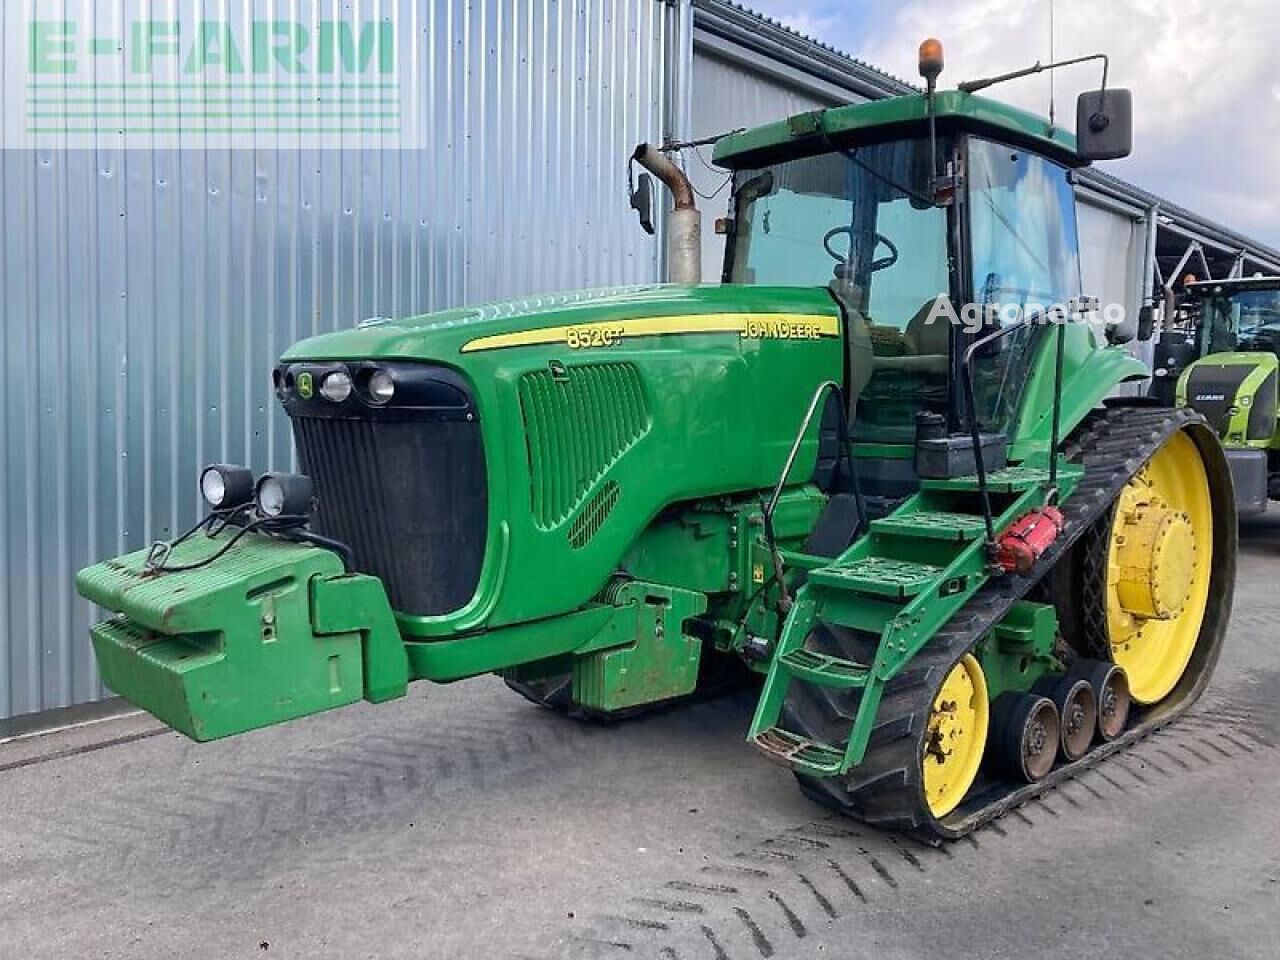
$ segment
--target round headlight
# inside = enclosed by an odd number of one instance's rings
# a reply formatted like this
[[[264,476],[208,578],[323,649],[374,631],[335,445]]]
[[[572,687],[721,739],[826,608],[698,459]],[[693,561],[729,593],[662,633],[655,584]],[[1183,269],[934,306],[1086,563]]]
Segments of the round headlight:
[[[371,402],[380,405],[384,405],[390,402],[395,392],[395,385],[393,377],[387,370],[377,370],[370,377],[368,383],[368,391]]]
[[[210,508],[217,510],[231,509],[247,502],[253,497],[254,485],[252,472],[247,468],[239,466],[222,464],[213,464],[205,467],[201,473],[199,483],[201,495]]]
[[[350,376],[345,371],[336,371],[326,375],[322,381],[320,389],[321,395],[332,402],[339,403],[344,401],[350,396],[352,389],[352,382]]]
[[[310,514],[314,490],[312,480],[303,474],[266,473],[259,479],[255,492],[255,501],[259,512],[268,519],[284,516],[304,516]]]

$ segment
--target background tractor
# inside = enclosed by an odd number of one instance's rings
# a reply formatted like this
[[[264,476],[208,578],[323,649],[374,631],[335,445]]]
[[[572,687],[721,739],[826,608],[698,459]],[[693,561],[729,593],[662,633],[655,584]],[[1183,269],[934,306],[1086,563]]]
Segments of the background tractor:
[[[936,840],[957,837],[1176,716],[1204,690],[1226,629],[1234,573],[1236,528],[1228,468],[1216,434],[1195,411],[1104,404],[1116,385],[1148,374],[1120,345],[1071,310],[1081,293],[1072,170],[1129,151],[1129,94],[1105,89],[1080,96],[1077,135],[973,93],[1001,77],[939,93],[940,45],[921,45],[926,94],[811,112],[719,139],[713,157],[733,178],[723,284],[698,285],[699,218],[687,180],[662,151],[642,145],[634,159],[671,188],[675,210],[664,219],[674,284],[539,297],[361,326],[297,343],[274,370],[275,389],[293,425],[302,473],[255,476],[244,467],[212,465],[200,477],[211,514],[184,537],[80,571],[79,591],[116,614],[91,631],[103,678],[112,689],[198,741],[223,737],[350,703],[400,697],[411,680],[452,681],[498,671],[528,700],[574,715],[616,718],[754,681],[760,694],[747,737],[816,799],[867,821]],[[649,223],[652,180],[641,178],[632,201]]]
[[[1185,367],[1177,382],[1176,401],[1201,413],[1222,439],[1233,477],[1238,511],[1242,516],[1264,513],[1270,500],[1280,499],[1280,434],[1277,430],[1277,383],[1280,366],[1280,277],[1261,277],[1188,283],[1185,294],[1198,321],[1189,337],[1195,361]]]

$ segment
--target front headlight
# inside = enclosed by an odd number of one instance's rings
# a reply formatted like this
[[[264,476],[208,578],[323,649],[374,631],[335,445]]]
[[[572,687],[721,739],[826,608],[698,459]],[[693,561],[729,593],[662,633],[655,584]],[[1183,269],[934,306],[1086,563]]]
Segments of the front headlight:
[[[305,516],[310,513],[314,494],[314,485],[310,478],[302,474],[266,473],[258,481],[255,492],[255,501],[259,512],[265,517],[273,519],[284,516]]]
[[[344,401],[350,396],[352,389],[352,381],[350,375],[343,371],[336,371],[326,375],[321,383],[320,392],[323,397],[331,402],[340,403]]]
[[[199,483],[201,495],[209,507],[215,510],[224,510],[234,508],[249,502],[254,494],[254,482],[252,472],[246,467],[223,464],[213,464],[205,467],[201,474]]]
[[[368,390],[370,401],[378,405],[385,405],[391,401],[395,393],[395,383],[391,373],[385,370],[377,370],[370,377],[368,383]]]

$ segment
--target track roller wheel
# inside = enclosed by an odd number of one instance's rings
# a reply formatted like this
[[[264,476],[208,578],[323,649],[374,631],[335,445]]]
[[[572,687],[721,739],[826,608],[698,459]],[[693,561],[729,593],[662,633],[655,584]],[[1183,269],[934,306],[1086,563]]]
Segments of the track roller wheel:
[[[977,776],[985,749],[989,725],[989,707],[987,687],[981,666],[973,655],[967,653],[948,673],[934,699],[928,719],[922,758],[924,790],[932,815],[939,817],[951,812],[963,799]]]
[[[1124,731],[1128,721],[1131,703],[1127,678],[1123,669],[1115,664],[1101,661],[1082,659],[1076,662],[1069,673],[1069,677],[1074,677],[1088,682],[1093,691],[1097,713],[1096,732],[1097,738],[1103,741],[1110,741]]]
[[[1088,679],[1058,674],[1051,674],[1044,677],[1033,686],[1033,692],[1046,697],[1053,702],[1059,714],[1060,726],[1060,748],[1064,758],[1072,762],[1083,756],[1092,744],[1098,723],[1098,708],[1093,688]]]
[[[1052,701],[1046,697],[1031,693],[1006,692],[997,698],[992,709],[992,760],[1006,775],[1030,783],[1038,781],[1050,772],[1056,760],[1060,739],[1060,724],[1057,709]]]

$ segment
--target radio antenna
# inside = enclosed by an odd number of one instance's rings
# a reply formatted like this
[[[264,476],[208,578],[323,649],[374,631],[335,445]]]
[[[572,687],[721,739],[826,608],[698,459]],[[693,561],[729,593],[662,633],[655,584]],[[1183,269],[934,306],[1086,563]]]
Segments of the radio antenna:
[[[1053,0],[1048,0],[1049,4],[1049,63],[1054,62],[1055,5]],[[1049,110],[1048,108],[1049,124],[1051,128],[1055,126],[1055,75],[1050,71],[1049,81],[1050,85]]]

